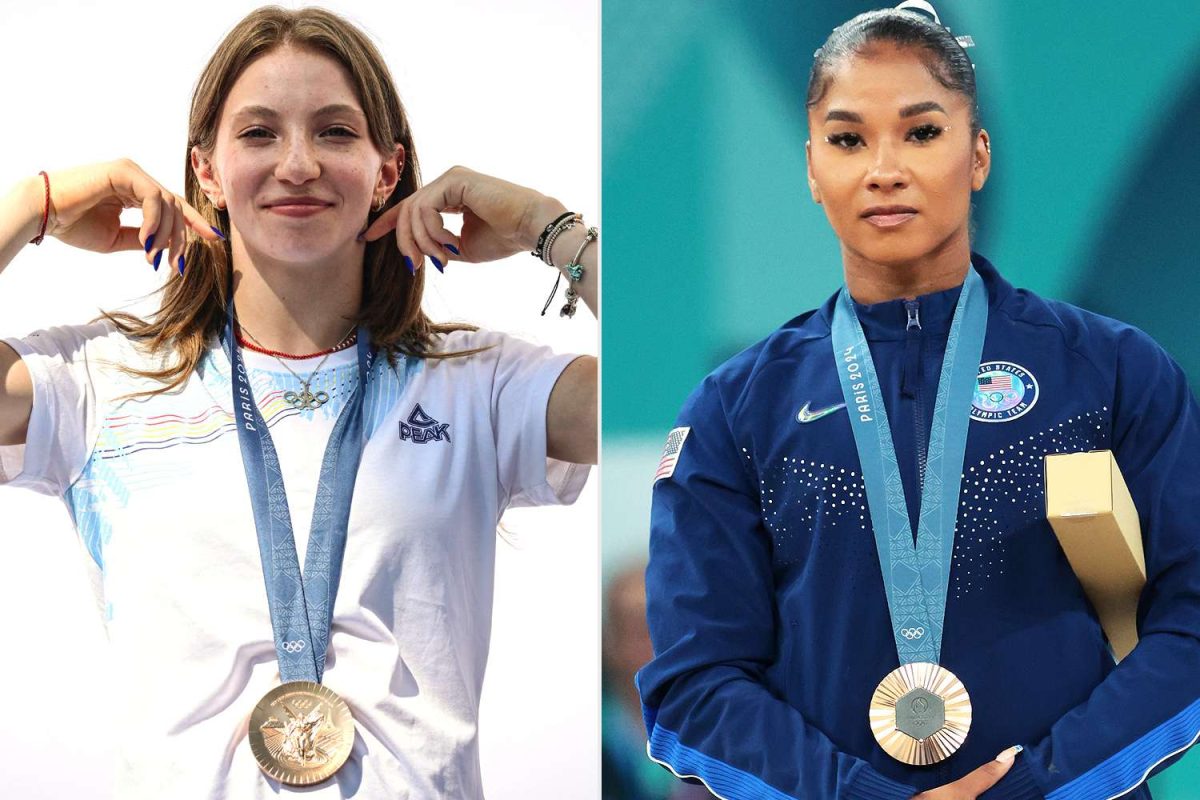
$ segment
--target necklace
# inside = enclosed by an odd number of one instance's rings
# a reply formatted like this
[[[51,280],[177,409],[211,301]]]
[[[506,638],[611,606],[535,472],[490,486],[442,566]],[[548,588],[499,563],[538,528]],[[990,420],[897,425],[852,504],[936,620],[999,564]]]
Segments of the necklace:
[[[353,346],[357,340],[357,332],[351,335],[341,343],[331,348],[307,354],[293,354],[267,349],[250,342],[247,338],[238,333],[236,337],[239,346],[244,349],[263,354],[291,360],[305,360],[331,353],[338,352]]]
[[[241,330],[266,353],[274,357],[300,382],[302,387],[299,393],[292,391],[286,392],[284,396],[285,402],[297,409],[305,410],[318,408],[328,402],[330,396],[324,391],[318,391],[315,395],[311,390],[311,383],[325,362],[332,353],[341,349],[351,337],[357,338],[356,333],[357,325],[350,330],[342,339],[340,344],[325,352],[323,357],[309,376],[307,380],[302,379],[275,351],[267,350],[239,320],[238,325]]]

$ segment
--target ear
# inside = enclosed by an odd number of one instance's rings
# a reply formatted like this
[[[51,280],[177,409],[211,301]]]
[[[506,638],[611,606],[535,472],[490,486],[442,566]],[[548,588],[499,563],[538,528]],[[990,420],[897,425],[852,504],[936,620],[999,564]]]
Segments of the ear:
[[[819,188],[815,179],[812,166],[811,143],[811,139],[805,142],[806,164],[807,179],[813,201],[817,204],[821,204],[822,202]]]
[[[214,206],[219,209],[225,208],[225,199],[221,190],[219,178],[216,176],[211,159],[200,150],[199,146],[194,145],[190,154],[190,163],[193,171],[204,192]]]
[[[974,143],[974,156],[971,181],[973,191],[980,191],[985,184],[990,171],[991,156],[990,149],[990,136],[986,130],[981,130]]]
[[[383,161],[377,181],[374,189],[373,196],[389,197],[395,189],[406,166],[406,151],[402,144],[397,143],[391,156]]]

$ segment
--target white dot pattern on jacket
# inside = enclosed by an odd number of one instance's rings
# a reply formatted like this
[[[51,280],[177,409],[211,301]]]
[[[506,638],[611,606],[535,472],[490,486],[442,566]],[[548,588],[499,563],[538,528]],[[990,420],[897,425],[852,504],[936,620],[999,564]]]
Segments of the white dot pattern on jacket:
[[[1022,437],[980,459],[964,463],[949,596],[958,599],[1005,570],[1005,541],[1001,525],[1011,525],[1016,521],[1031,521],[1044,516],[1043,458],[1047,454],[1084,451],[1101,448],[1108,422],[1108,406],[1100,410],[1078,413],[1043,430]],[[795,564],[807,550],[804,543],[820,529],[843,530],[848,534],[872,535],[864,481],[858,470],[827,462],[795,456],[782,456],[780,462],[759,467],[759,490],[762,522],[772,538],[777,566]],[[742,454],[748,468],[753,469],[753,455],[743,446]]]

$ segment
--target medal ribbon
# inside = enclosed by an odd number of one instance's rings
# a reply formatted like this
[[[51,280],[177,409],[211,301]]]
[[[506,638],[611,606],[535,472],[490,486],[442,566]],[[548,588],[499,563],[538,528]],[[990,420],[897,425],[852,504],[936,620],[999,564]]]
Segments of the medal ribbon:
[[[285,682],[301,680],[321,682],[346,540],[351,500],[363,446],[363,407],[367,381],[376,355],[365,328],[359,327],[357,346],[359,383],[334,425],[321,465],[303,574],[300,569],[281,469],[270,433],[253,396],[251,386],[233,330],[234,308],[231,290],[222,345],[230,361],[234,415],[255,521],[281,679]]]
[[[914,547],[904,491],[881,390],[866,339],[847,288],[843,287],[835,302],[832,326],[832,339],[840,381],[863,474],[869,508],[900,663],[939,662],[946,601],[970,411],[986,330],[988,313],[986,288],[975,269],[970,266],[954,313],[940,374],[928,448],[927,465],[922,485],[917,541]]]

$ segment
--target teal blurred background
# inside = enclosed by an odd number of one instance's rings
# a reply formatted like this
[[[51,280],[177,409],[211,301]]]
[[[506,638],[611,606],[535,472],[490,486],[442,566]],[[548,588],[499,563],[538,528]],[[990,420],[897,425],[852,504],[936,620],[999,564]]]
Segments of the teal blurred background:
[[[844,1],[604,0],[602,12],[604,278],[602,535],[605,578],[645,555],[651,480],[664,439],[685,396],[716,365],[835,292],[842,279],[837,240],[806,189],[804,151],[807,129],[803,99],[813,53],[837,24],[878,4]],[[988,185],[974,197],[977,234],[973,244],[1014,284],[1133,323],[1147,331],[1181,362],[1196,387],[1200,381],[1200,340],[1191,335],[1200,291],[1195,244],[1200,172],[1200,3],[1179,1],[1154,3],[943,0],[934,3],[945,25],[972,38],[983,124],[991,134],[993,165]],[[1200,753],[1195,752],[1150,782],[1157,799],[1200,798]]]

